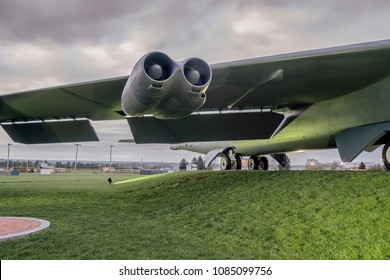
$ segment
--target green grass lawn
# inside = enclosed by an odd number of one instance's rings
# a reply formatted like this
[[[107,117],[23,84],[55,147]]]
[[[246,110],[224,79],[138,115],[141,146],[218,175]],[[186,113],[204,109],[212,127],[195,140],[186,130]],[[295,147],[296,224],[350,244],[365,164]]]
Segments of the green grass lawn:
[[[66,174],[44,175],[32,174],[15,177],[0,177],[0,216],[26,216],[45,219],[51,222],[50,229],[27,238],[0,242],[0,259],[390,259],[390,172],[321,172],[299,171],[273,172],[230,171],[226,172],[187,172],[145,177],[142,181],[138,175],[112,175],[114,182],[135,178],[123,184],[107,185],[108,174]]]

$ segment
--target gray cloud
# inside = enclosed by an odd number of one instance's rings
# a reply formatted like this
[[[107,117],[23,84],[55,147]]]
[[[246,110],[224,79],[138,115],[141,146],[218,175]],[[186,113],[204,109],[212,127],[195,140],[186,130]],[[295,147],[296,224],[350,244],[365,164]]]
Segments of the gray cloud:
[[[115,24],[129,13],[137,13],[140,5],[147,5],[149,1],[136,1],[114,0],[110,1],[96,0],[87,0],[81,1],[77,0],[59,1],[42,0],[34,1],[12,0],[1,1],[0,18],[1,29],[0,36],[9,40],[33,41],[45,38],[49,38],[54,41],[60,43],[72,43],[78,40],[96,40],[103,39]]]

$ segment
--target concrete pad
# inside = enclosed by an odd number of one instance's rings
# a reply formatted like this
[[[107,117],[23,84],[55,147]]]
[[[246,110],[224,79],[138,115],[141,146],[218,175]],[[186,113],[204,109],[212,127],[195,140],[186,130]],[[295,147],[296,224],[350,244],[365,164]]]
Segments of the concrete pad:
[[[0,217],[0,241],[3,241],[11,239],[26,237],[39,232],[46,229],[50,227],[50,223],[45,220],[35,218],[23,217]]]

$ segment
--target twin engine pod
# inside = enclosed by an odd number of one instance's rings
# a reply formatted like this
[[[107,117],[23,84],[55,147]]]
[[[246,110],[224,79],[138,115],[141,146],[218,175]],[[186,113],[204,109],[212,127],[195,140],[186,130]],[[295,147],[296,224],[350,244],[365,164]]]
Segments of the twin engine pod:
[[[138,61],[129,77],[122,94],[121,102],[123,111],[128,115],[133,116],[139,116],[147,114],[152,114],[159,119],[175,119],[182,118],[189,115],[200,108],[204,103],[206,99],[206,91],[211,81],[212,74],[209,65],[204,61],[198,58],[192,58],[179,62],[173,60],[165,54],[160,52],[153,52],[144,56]]]

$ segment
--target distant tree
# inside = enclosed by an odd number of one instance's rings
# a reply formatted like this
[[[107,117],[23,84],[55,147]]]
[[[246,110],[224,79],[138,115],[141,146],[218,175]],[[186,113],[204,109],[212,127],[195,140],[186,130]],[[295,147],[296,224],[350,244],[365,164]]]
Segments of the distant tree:
[[[384,167],[378,164],[371,166],[367,169],[374,171],[383,171],[385,170]]]
[[[366,168],[365,164],[362,162],[361,162],[358,168],[360,170],[365,170]]]
[[[202,157],[199,155],[197,162],[198,171],[199,170],[205,170],[205,163]]]
[[[179,165],[179,170],[186,170],[188,163],[184,158],[183,158]]]
[[[319,163],[318,160],[314,159],[309,159],[306,164],[305,167],[306,170],[323,170],[325,169],[323,164]]]

